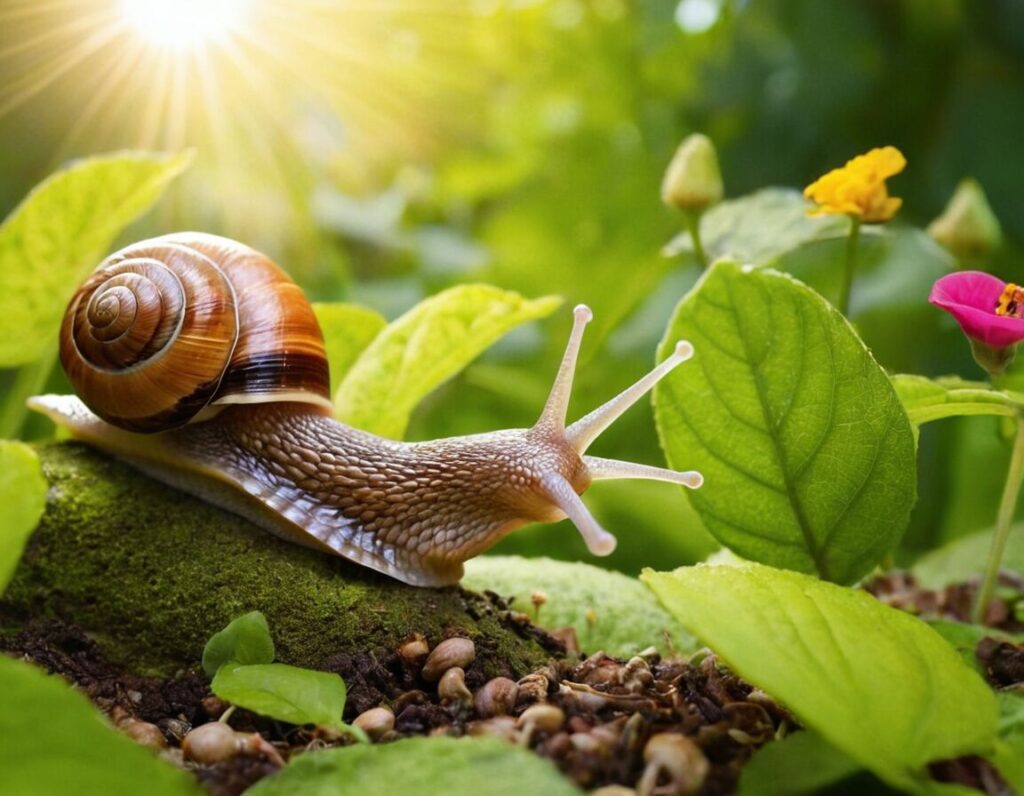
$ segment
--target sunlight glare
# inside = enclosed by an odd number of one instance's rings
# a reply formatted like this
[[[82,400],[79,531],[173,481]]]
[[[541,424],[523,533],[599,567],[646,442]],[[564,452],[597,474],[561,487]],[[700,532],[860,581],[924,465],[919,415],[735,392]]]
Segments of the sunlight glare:
[[[123,20],[148,43],[161,47],[180,50],[196,48],[207,42],[226,39],[244,20],[250,0],[121,0],[121,13]]]

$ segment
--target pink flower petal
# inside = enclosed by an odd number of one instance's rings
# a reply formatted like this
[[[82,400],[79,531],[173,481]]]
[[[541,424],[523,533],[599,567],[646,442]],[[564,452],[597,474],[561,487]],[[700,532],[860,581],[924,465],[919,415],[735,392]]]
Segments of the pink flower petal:
[[[975,271],[969,271],[947,275],[936,282],[929,297],[930,302],[952,314],[965,333],[970,337],[994,348],[1006,348],[1024,340],[1024,318],[996,315],[995,309],[1006,283],[989,274]]]

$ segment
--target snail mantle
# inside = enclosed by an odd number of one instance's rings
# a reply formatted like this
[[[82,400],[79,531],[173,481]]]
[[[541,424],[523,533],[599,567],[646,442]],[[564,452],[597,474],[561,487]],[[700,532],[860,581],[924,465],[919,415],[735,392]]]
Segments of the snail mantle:
[[[50,486],[45,515],[28,544],[14,579],[0,602],[0,625],[12,627],[31,617],[56,618],[77,625],[94,638],[107,657],[134,673],[163,675],[198,666],[206,640],[236,616],[257,609],[267,616],[280,661],[312,668],[340,653],[393,651],[410,632],[422,632],[432,643],[457,630],[473,638],[487,674],[519,676],[551,657],[535,641],[519,636],[486,598],[454,587],[433,590],[409,586],[341,559],[282,541],[240,518],[164,486],[121,463],[77,443],[53,443],[37,448]]]

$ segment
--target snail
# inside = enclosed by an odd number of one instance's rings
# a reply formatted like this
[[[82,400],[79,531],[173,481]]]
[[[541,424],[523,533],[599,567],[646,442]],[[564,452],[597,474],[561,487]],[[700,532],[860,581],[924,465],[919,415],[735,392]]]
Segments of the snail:
[[[692,355],[690,343],[680,342],[670,356],[632,386],[568,427],[566,413],[577,357],[591,310],[578,305],[567,348],[541,416],[533,427],[413,443],[392,441],[346,426],[332,417],[324,342],[309,302],[286,273],[261,253],[226,238],[192,232],[167,235],[127,246],[102,262],[69,302],[60,333],[60,360],[78,396],[47,395],[30,398],[30,406],[70,430],[72,436],[119,457],[153,477],[239,515],[285,539],[343,557],[415,586],[441,586],[459,582],[464,561],[482,552],[522,524],[571,518],[593,554],[608,555],[616,539],[596,523],[579,496],[594,480],[614,478],[656,479],[696,488],[702,483],[701,475],[584,455],[595,438],[667,373]]]

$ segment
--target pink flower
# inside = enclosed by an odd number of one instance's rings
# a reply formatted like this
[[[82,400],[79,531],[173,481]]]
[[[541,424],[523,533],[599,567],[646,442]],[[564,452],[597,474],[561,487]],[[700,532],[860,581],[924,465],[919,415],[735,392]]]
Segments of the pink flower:
[[[966,335],[973,340],[995,349],[1009,348],[1024,339],[1024,288],[1007,283],[989,274],[976,271],[966,271],[948,275],[939,279],[934,285],[929,297],[929,302],[952,314]]]

